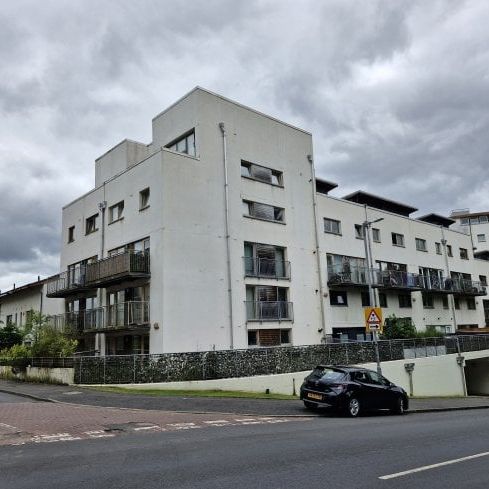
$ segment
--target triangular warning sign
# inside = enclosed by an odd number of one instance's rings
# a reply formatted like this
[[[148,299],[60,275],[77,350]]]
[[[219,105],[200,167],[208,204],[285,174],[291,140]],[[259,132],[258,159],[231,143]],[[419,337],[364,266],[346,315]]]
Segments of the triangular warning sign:
[[[381,321],[375,310],[371,310],[371,311],[368,317],[367,322],[370,324],[376,324],[381,322]]]

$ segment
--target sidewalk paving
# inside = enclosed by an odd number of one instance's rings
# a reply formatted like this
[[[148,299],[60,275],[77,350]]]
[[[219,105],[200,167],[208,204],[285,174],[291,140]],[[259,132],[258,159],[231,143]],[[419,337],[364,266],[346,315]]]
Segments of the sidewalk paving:
[[[301,402],[296,400],[255,399],[245,398],[214,398],[192,397],[156,396],[136,394],[125,394],[99,391],[75,386],[66,386],[20,382],[0,380],[0,392],[15,394],[38,400],[70,403],[94,406],[166,411],[196,413],[218,413],[287,416],[304,416],[309,414],[304,408]],[[472,396],[464,398],[411,398],[409,412],[429,412],[489,408],[489,396]]]

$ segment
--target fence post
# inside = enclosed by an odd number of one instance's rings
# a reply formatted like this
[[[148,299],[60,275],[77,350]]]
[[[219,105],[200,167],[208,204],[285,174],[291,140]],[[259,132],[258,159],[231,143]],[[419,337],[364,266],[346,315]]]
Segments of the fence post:
[[[428,356],[428,351],[427,340],[425,337],[425,354],[427,358]]]
[[[349,343],[345,343],[346,359],[346,365],[350,364],[349,363]]]
[[[388,340],[389,344],[389,348],[390,358],[391,362],[393,360],[392,349],[392,340]]]
[[[84,357],[80,357],[79,370],[79,382],[81,385],[82,375],[82,358]]]
[[[133,383],[136,383],[136,355],[133,355]]]
[[[102,357],[104,358],[103,371],[103,383],[106,384],[106,356]]]

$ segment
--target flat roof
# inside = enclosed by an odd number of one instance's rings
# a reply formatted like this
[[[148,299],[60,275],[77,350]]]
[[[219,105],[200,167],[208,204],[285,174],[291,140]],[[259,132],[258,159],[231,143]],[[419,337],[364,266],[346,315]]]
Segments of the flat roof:
[[[329,191],[330,191],[338,187],[338,184],[324,179],[318,178],[316,178],[316,192],[327,195]]]
[[[418,210],[417,208],[372,194],[359,190],[343,197],[343,199],[360,204],[368,205],[370,207],[387,211],[407,217],[412,213]]]
[[[486,212],[479,212],[459,214],[452,214],[452,217],[456,219],[465,218],[475,217],[484,216],[489,216],[489,211],[484,211]]]
[[[28,290],[28,289],[33,288],[40,286],[42,286],[46,281],[47,283],[47,279],[39,279],[39,280],[24,285],[19,287],[14,287],[14,288],[4,292],[0,293],[0,298],[7,297],[5,296],[13,295],[16,293]]]
[[[417,218],[417,221],[418,220],[441,226],[448,228],[450,225],[455,223],[456,221],[453,219],[434,213],[430,213],[423,216]]]

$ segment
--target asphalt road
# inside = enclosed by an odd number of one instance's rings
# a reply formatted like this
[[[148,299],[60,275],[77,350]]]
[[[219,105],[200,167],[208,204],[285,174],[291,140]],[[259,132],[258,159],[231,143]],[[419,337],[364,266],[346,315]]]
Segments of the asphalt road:
[[[318,417],[278,424],[234,426],[155,433],[122,435],[114,438],[0,447],[0,488],[25,489],[35,487],[91,489],[130,488],[200,488],[267,488],[345,488],[366,489],[375,488],[486,489],[489,485],[489,423],[486,410],[412,414],[404,416],[379,415],[352,419],[340,417]],[[480,457],[383,480],[378,477],[483,453]]]
[[[14,395],[1,392],[0,393],[0,403],[8,403],[29,402],[35,402],[35,401],[28,399],[24,397]]]

